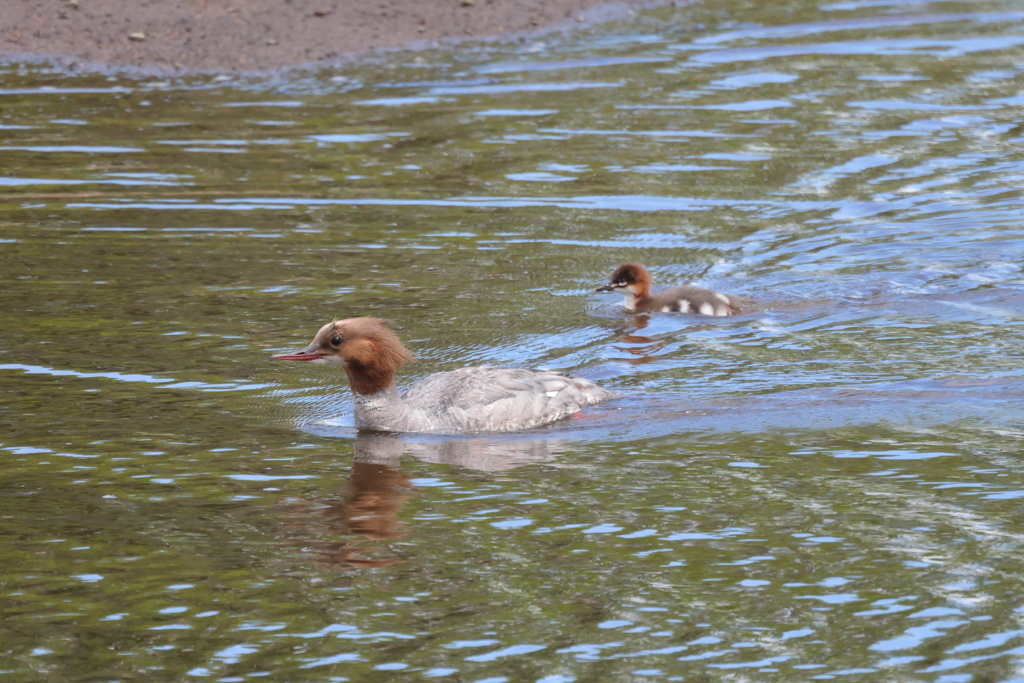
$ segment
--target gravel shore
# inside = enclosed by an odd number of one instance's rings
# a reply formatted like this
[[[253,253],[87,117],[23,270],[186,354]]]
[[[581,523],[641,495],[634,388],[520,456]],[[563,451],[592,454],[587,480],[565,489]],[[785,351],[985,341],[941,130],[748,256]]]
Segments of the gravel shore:
[[[653,3],[649,0],[622,0],[610,5],[604,0],[379,0],[368,2],[333,0],[78,0],[0,0],[0,55],[12,60],[22,56],[58,58],[66,64],[139,68],[161,72],[222,71],[230,72],[265,71],[331,60],[379,49],[428,46],[438,41],[535,33],[623,15]]]

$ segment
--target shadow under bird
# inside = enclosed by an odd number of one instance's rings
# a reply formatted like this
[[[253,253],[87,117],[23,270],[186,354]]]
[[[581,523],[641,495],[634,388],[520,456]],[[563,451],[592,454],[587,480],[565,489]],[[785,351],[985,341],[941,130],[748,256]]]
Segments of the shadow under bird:
[[[394,382],[394,374],[402,365],[415,360],[383,320],[374,318],[354,318],[328,323],[319,330],[311,344],[303,351],[273,355],[271,359],[339,364],[346,371],[354,397],[354,415],[357,428],[382,431],[435,433],[506,432],[530,429],[573,415],[585,407],[613,397],[613,393],[585,379],[550,371],[481,366],[431,374],[400,394]]]
[[[613,272],[607,285],[596,288],[594,292],[618,292],[625,295],[624,305],[627,309],[638,312],[672,312],[691,313],[712,316],[727,316],[740,314],[740,298],[698,287],[686,285],[673,288],[651,295],[652,278],[648,270],[641,264],[631,263],[620,266]]]

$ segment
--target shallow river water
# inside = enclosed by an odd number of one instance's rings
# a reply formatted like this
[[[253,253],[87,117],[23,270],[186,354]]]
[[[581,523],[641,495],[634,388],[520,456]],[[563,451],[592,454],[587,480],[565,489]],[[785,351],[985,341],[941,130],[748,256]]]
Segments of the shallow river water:
[[[23,681],[711,681],[1024,681],[1024,198],[1024,9],[1004,2],[722,2],[656,10],[564,36],[380,55],[330,69],[265,77],[108,75],[13,63],[0,68],[0,536],[0,680]],[[437,370],[482,363],[555,368],[591,377],[622,396],[550,428],[517,436],[448,438],[354,433],[347,382],[335,368],[268,362],[269,354],[305,346],[326,320],[363,315],[389,317],[420,362],[403,369],[402,384]],[[591,293],[620,262],[644,261],[662,286],[689,281],[750,298],[747,314],[725,319],[676,314],[629,316],[616,296]]]

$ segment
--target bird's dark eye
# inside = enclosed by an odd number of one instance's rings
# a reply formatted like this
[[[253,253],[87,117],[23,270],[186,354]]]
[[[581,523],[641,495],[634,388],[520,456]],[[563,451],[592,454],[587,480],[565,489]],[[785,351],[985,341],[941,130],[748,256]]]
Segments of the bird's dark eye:
[[[340,337],[336,336],[331,339],[331,344],[334,346],[338,346],[341,342],[342,341]]]

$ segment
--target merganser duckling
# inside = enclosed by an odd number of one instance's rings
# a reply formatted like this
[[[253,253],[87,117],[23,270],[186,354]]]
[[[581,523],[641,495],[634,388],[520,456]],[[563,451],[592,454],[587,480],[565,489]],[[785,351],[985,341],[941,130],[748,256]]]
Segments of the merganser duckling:
[[[598,287],[594,292],[620,292],[625,295],[624,308],[638,312],[672,312],[693,313],[712,316],[729,316],[740,313],[740,300],[735,297],[710,290],[693,286],[680,286],[652,295],[651,290],[652,278],[645,266],[635,263],[620,265],[612,274],[608,285]]]
[[[335,363],[344,366],[354,397],[354,415],[357,428],[382,431],[444,433],[517,431],[537,427],[574,414],[584,407],[611,398],[614,394],[587,380],[555,372],[487,366],[465,368],[429,375],[400,395],[393,379],[395,371],[404,364],[415,360],[383,320],[372,318],[354,318],[324,324],[307,348],[299,352],[274,355],[270,359]]]

